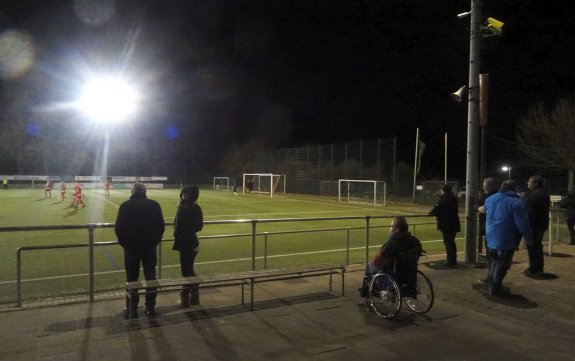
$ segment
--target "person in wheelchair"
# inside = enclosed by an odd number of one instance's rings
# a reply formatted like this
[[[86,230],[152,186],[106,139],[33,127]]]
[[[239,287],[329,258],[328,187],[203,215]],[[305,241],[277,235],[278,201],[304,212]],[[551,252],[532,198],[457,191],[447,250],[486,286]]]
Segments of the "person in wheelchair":
[[[369,288],[369,282],[373,276],[378,273],[383,272],[390,274],[397,283],[402,288],[401,292],[406,296],[415,297],[416,293],[417,266],[419,258],[424,252],[421,244],[419,240],[408,232],[408,224],[404,217],[399,216],[393,219],[390,226],[390,235],[386,242],[382,246],[372,261],[367,265],[362,287],[360,289],[361,297],[367,297]]]

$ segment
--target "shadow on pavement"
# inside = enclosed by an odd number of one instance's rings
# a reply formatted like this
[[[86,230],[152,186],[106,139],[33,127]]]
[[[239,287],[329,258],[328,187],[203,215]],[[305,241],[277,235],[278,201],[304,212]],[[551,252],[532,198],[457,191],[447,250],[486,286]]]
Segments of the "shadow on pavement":
[[[487,291],[487,289],[485,285],[477,283],[478,284],[472,284],[471,287],[482,295],[488,300],[492,302],[500,304],[514,307],[519,308],[533,308],[538,307],[537,303],[528,299],[522,295],[512,293],[509,289],[504,287],[504,292],[496,296],[490,295]]]

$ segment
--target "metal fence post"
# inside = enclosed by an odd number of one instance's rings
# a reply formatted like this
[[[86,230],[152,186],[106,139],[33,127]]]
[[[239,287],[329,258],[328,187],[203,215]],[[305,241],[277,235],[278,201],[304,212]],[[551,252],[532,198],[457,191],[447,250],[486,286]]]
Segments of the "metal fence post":
[[[370,222],[370,217],[369,215],[365,217],[366,222],[365,231],[365,246],[366,244],[365,251],[365,263],[367,267],[367,265],[369,261],[369,248],[370,242],[369,238]]]
[[[256,270],[256,226],[257,220],[253,220],[251,221],[252,227],[251,237],[252,239],[252,270]]]
[[[348,227],[346,231],[347,235],[346,240],[346,265],[349,265],[350,253],[350,228]]]
[[[21,293],[21,250],[19,247],[17,250],[17,275],[16,290],[17,294],[16,297],[17,303],[17,307],[21,307],[22,302]]]
[[[94,224],[88,224],[89,240],[88,246],[89,250],[89,302],[94,302],[94,288],[95,290],[94,283]]]
[[[553,253],[552,252],[553,226],[553,220],[552,213],[553,212],[549,211],[549,221],[548,236],[549,240],[548,247],[548,252],[551,257]],[[557,235],[558,237],[558,232]]]
[[[267,269],[267,263],[268,245],[268,233],[270,232],[264,232],[264,269]]]

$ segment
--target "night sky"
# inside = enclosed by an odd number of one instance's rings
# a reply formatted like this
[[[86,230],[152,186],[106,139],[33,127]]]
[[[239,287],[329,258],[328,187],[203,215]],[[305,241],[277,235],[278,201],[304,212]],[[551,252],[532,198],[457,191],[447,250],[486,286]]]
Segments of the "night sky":
[[[37,55],[29,70],[3,80],[3,89],[33,75],[37,77],[38,94],[34,106],[62,103],[68,97],[80,69],[121,68],[145,85],[147,102],[137,122],[157,122],[165,126],[166,137],[189,137],[197,146],[196,151],[220,158],[228,147],[255,142],[267,147],[284,147],[392,137],[396,136],[400,145],[400,159],[412,163],[416,127],[427,145],[421,172],[425,178],[443,177],[443,134],[448,131],[449,145],[450,178],[464,179],[467,123],[467,104],[453,102],[448,96],[468,81],[469,39],[469,18],[458,19],[457,14],[470,10],[470,1],[422,0],[341,1],[261,0],[158,1],[136,0],[118,1],[115,7],[105,8],[112,0],[99,0],[100,7],[94,7],[92,1],[3,0],[0,4],[0,28],[26,30],[34,39]],[[490,119],[486,129],[488,173],[520,158],[514,150],[514,126],[530,107],[540,102],[552,106],[560,97],[572,96],[575,83],[575,3],[567,0],[484,0],[483,14],[505,22],[503,35],[482,40],[482,73],[490,73]]]

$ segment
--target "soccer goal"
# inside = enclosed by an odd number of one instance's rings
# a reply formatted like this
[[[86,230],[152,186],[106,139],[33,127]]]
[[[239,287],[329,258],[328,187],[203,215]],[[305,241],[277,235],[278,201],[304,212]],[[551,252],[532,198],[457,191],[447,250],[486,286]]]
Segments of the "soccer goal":
[[[340,179],[338,182],[338,201],[347,200],[347,202],[366,202],[375,205],[381,205],[386,206],[386,196],[387,190],[385,181],[365,180],[360,180]]]
[[[229,177],[213,177],[213,189],[217,191],[229,191],[230,189],[230,182],[231,178]]]
[[[268,173],[244,173],[242,182],[243,186],[242,193],[252,193],[269,194],[273,198],[274,194],[280,193],[285,195],[286,191],[286,176]]]

